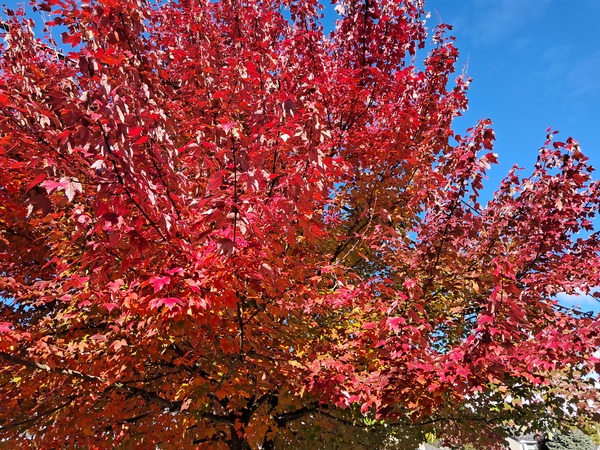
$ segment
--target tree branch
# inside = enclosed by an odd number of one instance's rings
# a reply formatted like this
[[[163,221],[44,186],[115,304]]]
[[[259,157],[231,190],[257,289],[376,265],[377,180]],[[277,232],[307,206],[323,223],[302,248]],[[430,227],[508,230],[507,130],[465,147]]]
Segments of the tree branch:
[[[3,432],[13,428],[20,427],[18,426],[29,424],[34,422],[45,416],[52,414],[57,411],[67,406],[72,403],[76,396],[68,397],[68,400],[61,404],[55,407],[45,411],[27,419],[17,422],[12,423],[2,427],[0,427],[0,431]]]
[[[53,368],[46,364],[40,363],[9,354],[5,352],[0,352],[0,358],[13,364],[28,367],[37,370],[41,370],[50,373],[54,373],[81,379],[89,382],[106,385],[144,398],[157,403],[172,411],[176,411],[180,409],[182,401],[172,401],[159,396],[157,393],[128,385],[122,382],[112,382],[96,376],[86,374],[76,370],[65,368]]]

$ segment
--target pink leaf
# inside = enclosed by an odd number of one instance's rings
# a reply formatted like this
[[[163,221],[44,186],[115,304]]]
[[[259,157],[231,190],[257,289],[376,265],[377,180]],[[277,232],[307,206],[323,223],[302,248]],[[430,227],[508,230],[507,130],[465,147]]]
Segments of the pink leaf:
[[[191,398],[187,398],[182,402],[180,410],[183,411],[188,410],[191,403]]]
[[[230,122],[231,123],[226,123],[221,125],[222,129],[227,133],[230,132],[233,127],[234,123]]]
[[[164,306],[171,310],[177,306],[181,306],[183,302],[179,299],[174,297],[164,297],[166,298],[155,299],[150,302],[150,307],[154,309],[158,309],[159,307]]]
[[[405,325],[406,323],[405,319],[402,317],[395,317],[387,319],[387,322],[392,330],[393,331],[398,331],[402,325]]]
[[[170,277],[153,277],[150,281],[150,283],[152,283],[154,290],[155,293],[162,289],[164,286],[170,283]]]
[[[101,334],[96,334],[92,336],[91,335],[90,340],[91,340],[99,342],[104,342],[108,339],[107,338],[105,335]]]
[[[63,177],[57,182],[53,180],[45,180],[40,185],[46,189],[47,193],[51,193],[52,191],[57,190],[64,191],[67,199],[71,202],[77,192],[83,192],[82,185],[77,178]]]
[[[41,186],[45,188],[48,194],[55,190],[59,188],[60,188],[64,189],[66,185],[63,181],[59,182],[52,180],[46,180],[41,183]]]
[[[491,316],[487,315],[483,315],[477,319],[477,324],[480,326],[482,326],[489,323],[493,323],[494,322],[494,318]]]
[[[70,178],[72,179],[68,179],[67,184],[65,190],[65,194],[70,203],[71,202],[77,192],[83,192],[82,188],[82,184],[75,178]]]
[[[120,348],[128,346],[127,341],[123,339],[119,340],[117,340],[112,343],[110,347],[116,352],[116,350],[117,352]]]
[[[177,268],[173,268],[166,271],[167,274],[171,275],[180,274],[178,275],[182,275],[184,274],[184,270],[182,268],[178,267]]]
[[[114,309],[118,309],[119,307],[120,306],[114,303],[104,303],[101,305],[107,309],[109,313],[113,311]]]

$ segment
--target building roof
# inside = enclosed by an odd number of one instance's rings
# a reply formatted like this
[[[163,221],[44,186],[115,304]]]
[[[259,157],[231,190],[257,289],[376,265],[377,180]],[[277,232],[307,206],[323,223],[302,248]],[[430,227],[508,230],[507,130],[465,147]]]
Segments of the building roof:
[[[528,434],[520,435],[516,435],[510,436],[514,439],[521,440],[535,440],[535,433],[530,433]]]

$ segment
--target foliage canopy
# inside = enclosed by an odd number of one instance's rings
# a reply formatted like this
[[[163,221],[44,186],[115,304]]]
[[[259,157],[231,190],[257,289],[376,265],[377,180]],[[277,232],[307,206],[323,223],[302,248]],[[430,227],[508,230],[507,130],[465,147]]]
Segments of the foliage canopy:
[[[407,447],[433,432],[448,445],[470,442],[494,448],[510,426],[544,430],[558,420],[595,415],[598,395],[590,375],[597,368],[598,319],[558,308],[556,293],[586,293],[600,284],[599,241],[592,223],[600,202],[599,185],[575,140],[559,142],[551,130],[531,174],[512,169],[487,204],[479,199],[485,172],[496,160],[489,120],[480,122],[460,136],[451,129],[452,120],[466,108],[467,77],[453,75],[458,53],[444,25],[433,30],[428,52],[422,1],[414,0],[348,0],[337,5],[338,21],[330,36],[324,33],[317,1],[205,0],[155,1],[137,0],[42,0],[36,6],[50,17],[41,39],[22,12],[6,11],[0,60],[0,438],[24,447],[296,448],[309,445],[327,449],[344,439],[350,446]],[[65,50],[57,53],[52,36],[60,34]]]

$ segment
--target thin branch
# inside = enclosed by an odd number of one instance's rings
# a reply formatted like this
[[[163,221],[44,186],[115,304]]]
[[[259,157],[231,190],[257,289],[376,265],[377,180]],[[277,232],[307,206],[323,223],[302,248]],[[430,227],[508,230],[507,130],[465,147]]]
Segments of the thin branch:
[[[314,402],[310,404],[291,412],[283,413],[278,415],[274,417],[275,422],[281,427],[286,425],[287,423],[297,419],[303,416],[312,412],[317,412],[319,406],[318,402]]]
[[[102,125],[98,120],[98,124],[100,128],[107,150],[113,157],[111,160],[112,165],[118,180],[119,184],[121,184],[126,194],[130,200],[137,208],[149,223],[157,232],[161,236],[162,240],[166,242],[167,240],[161,230],[155,222],[150,218],[148,214],[135,199],[127,187],[123,178],[116,165],[114,153],[107,134]]]
[[[53,368],[46,364],[40,363],[9,354],[5,352],[0,352],[0,358],[13,364],[28,367],[37,370],[41,370],[50,373],[55,373],[81,379],[89,382],[106,385],[144,398],[155,402],[173,411],[179,410],[182,403],[181,401],[172,401],[159,396],[157,393],[132,386],[119,382],[112,382],[96,376],[86,374],[76,370],[65,368]]]
[[[4,432],[10,429],[18,427],[22,425],[26,425],[35,422],[43,417],[54,413],[62,409],[70,404],[75,400],[76,396],[71,396],[73,397],[69,397],[67,401],[55,407],[45,411],[27,419],[17,422],[12,423],[2,427],[0,427],[0,431]]]
[[[49,45],[37,42],[36,41],[35,45],[40,47],[43,49],[54,53],[59,60],[65,60],[73,64],[76,64],[76,61],[70,58],[68,58],[62,53],[50,47]],[[0,20],[0,29],[10,33],[11,27],[9,24],[4,21]]]

